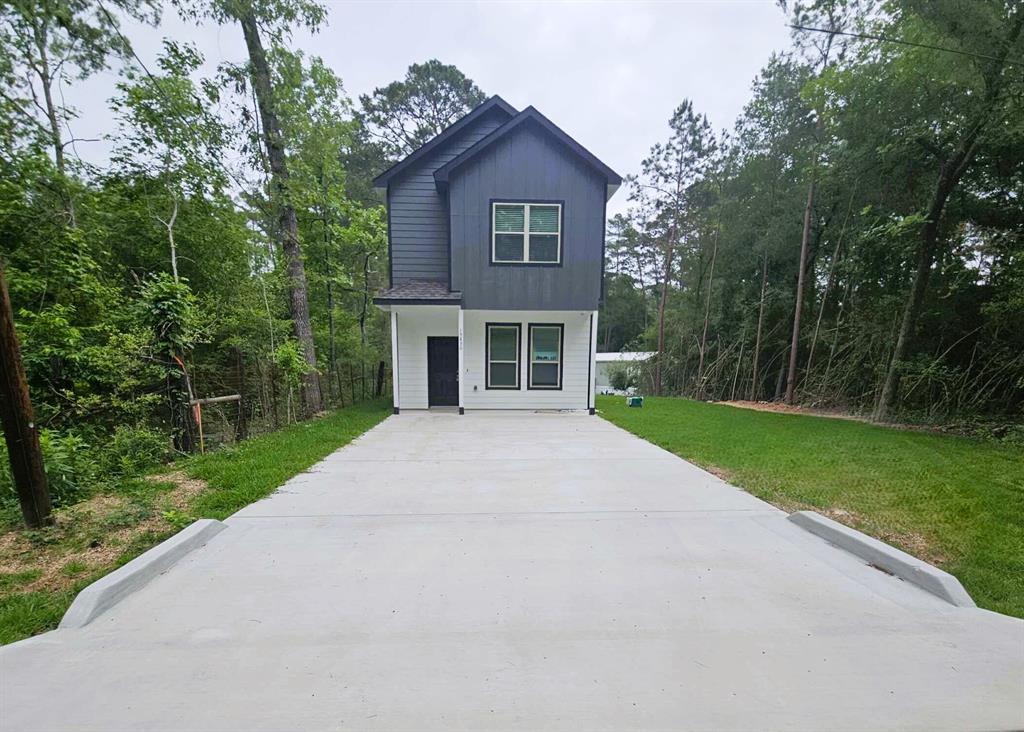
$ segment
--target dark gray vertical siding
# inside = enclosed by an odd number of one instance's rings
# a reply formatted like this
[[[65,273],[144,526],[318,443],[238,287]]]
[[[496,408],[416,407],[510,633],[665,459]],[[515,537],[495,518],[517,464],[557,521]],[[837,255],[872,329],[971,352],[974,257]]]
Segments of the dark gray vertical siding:
[[[541,131],[525,128],[510,135],[468,163],[452,177],[449,189],[452,235],[452,289],[463,291],[463,307],[467,309],[556,310],[596,310],[600,296],[604,226],[605,180]],[[563,201],[562,266],[510,265],[490,265],[490,203],[492,199],[533,199]]]
[[[500,122],[492,117],[478,121],[399,178],[391,182],[388,196],[393,285],[412,279],[423,279],[449,281],[448,241],[448,216],[444,198],[436,191],[433,172],[498,127]]]

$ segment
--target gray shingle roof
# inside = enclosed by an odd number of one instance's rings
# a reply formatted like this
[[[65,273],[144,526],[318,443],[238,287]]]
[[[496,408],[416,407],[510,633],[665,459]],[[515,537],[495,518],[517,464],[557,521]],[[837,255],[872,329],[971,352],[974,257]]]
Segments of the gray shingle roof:
[[[405,301],[421,302],[426,301],[436,301],[440,304],[445,302],[454,303],[461,301],[461,293],[449,291],[447,283],[439,281],[425,280],[409,280],[382,291],[374,298],[374,302],[379,304],[398,303]]]

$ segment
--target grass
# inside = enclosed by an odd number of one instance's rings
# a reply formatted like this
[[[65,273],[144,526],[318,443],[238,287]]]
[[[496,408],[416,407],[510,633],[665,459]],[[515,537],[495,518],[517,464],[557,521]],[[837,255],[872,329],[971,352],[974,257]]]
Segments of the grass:
[[[192,506],[195,517],[223,519],[247,505],[268,495],[289,478],[307,469],[383,420],[391,411],[389,404],[382,400],[361,403],[333,413],[320,419],[291,426],[280,431],[247,441],[237,447],[190,458],[182,466],[190,476],[204,480],[208,486]]]
[[[247,441],[239,446],[181,460],[158,475],[125,479],[117,487],[55,513],[56,526],[34,531],[22,529],[12,511],[6,532],[0,528],[0,645],[54,629],[79,590],[142,553],[196,519],[206,517],[222,519],[254,501],[267,496],[288,479],[306,469],[383,420],[391,411],[389,402],[378,400],[357,405]]]
[[[846,420],[756,411],[673,398],[647,398],[642,409],[628,408],[621,397],[598,397],[601,416],[631,432],[725,478],[730,482],[786,510],[815,509],[930,562],[957,576],[980,607],[1024,618],[1024,449],[940,434],[896,429]]]

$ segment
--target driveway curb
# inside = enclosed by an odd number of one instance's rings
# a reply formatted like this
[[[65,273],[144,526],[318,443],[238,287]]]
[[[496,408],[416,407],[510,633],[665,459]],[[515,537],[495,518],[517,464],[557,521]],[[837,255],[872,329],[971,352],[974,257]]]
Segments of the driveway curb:
[[[200,519],[116,570],[89,585],[78,594],[64,615],[58,627],[62,629],[83,627],[107,610],[169,568],[191,551],[202,546],[228,526],[214,519]]]
[[[812,511],[800,511],[789,515],[788,519],[807,531],[883,570],[888,572],[937,596],[956,606],[972,608],[977,606],[958,580],[953,576],[898,549]]]

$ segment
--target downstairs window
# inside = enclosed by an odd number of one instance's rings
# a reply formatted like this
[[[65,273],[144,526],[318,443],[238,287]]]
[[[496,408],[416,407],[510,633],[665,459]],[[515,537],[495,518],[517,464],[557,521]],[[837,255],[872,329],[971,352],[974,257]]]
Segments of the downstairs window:
[[[528,385],[530,389],[553,389],[557,390],[562,388],[562,364],[563,324],[529,324],[529,380]]]
[[[519,389],[519,358],[521,338],[521,326],[516,323],[487,323],[486,328],[486,389]]]

